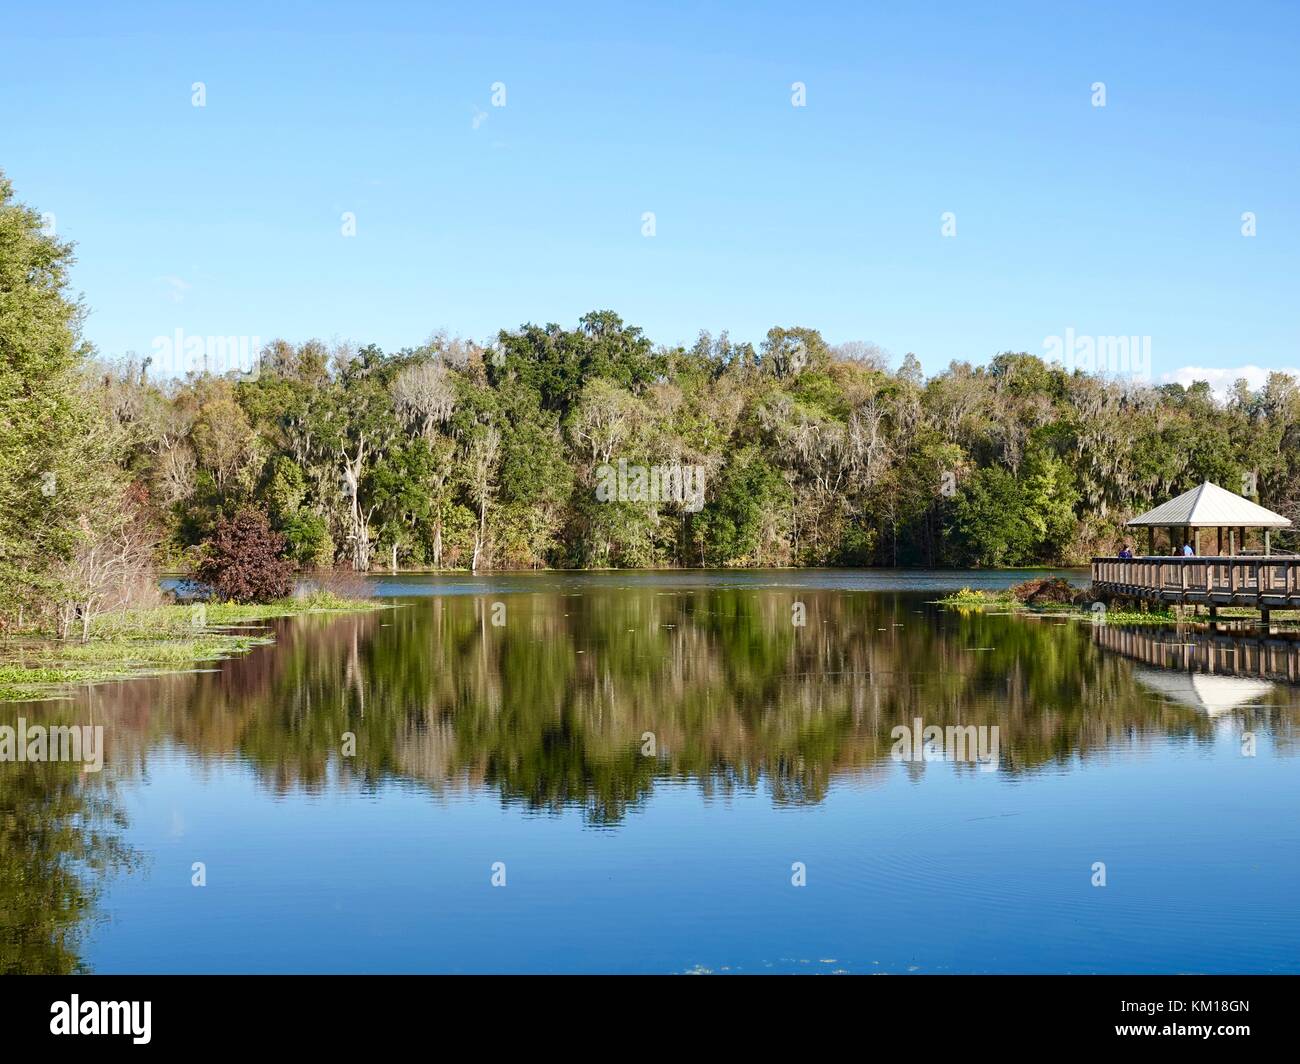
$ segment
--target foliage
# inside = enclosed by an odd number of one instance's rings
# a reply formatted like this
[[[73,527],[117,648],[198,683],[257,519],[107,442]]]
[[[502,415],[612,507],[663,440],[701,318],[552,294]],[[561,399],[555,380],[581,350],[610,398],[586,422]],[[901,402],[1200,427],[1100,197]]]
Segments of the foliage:
[[[146,360],[97,365],[79,335],[82,308],[66,291],[71,248],[42,232],[38,213],[16,203],[0,178],[0,627],[31,622],[33,612],[88,620],[79,552],[114,535],[103,492],[138,494],[141,525],[157,532],[156,561],[177,564],[247,507],[265,512],[289,562],[301,569],[400,567],[465,568],[853,565],[998,567],[1078,563],[1119,546],[1127,517],[1210,478],[1300,522],[1300,388],[1284,373],[1216,400],[1207,384],[1149,386],[1064,370],[1023,352],[997,352],[985,366],[956,361],[924,378],[915,355],[895,359],[868,342],[829,343],[811,326],[774,326],[757,345],[703,332],[690,347],[659,345],[609,309],[587,313],[574,325],[524,323],[483,345],[442,335],[401,350],[276,340],[264,347],[257,374],[153,379]],[[599,467],[619,464],[699,470],[705,484],[702,509],[671,498],[600,500],[595,492]],[[1300,547],[1295,531],[1276,536],[1278,549]]]
[[[1009,601],[1009,596],[1003,596],[981,589],[973,589],[964,586],[960,589],[939,601],[944,605],[975,607],[984,606],[999,601]]]
[[[243,508],[230,518],[219,517],[213,536],[203,544],[200,560],[195,568],[196,576],[207,586],[216,600],[240,603],[268,602],[285,597],[292,587],[292,569],[284,557],[285,537],[272,529],[266,514],[251,508]]]
[[[116,407],[147,412],[131,421],[131,472],[148,486],[171,553],[210,538],[218,518],[249,504],[265,509],[295,564],[453,568],[836,565],[1015,566],[1076,563],[1118,546],[1127,517],[1209,477],[1236,491],[1255,473],[1260,503],[1300,518],[1300,396],[1293,380],[1277,373],[1258,393],[1242,387],[1225,403],[1204,388],[1150,387],[1068,372],[1023,353],[998,353],[986,367],[958,362],[924,380],[910,358],[892,372],[880,350],[850,343],[831,349],[813,328],[775,328],[756,349],[704,333],[692,348],[657,347],[610,311],[585,315],[575,327],[525,325],[484,347],[443,337],[400,351],[273,342],[255,380],[147,383],[137,371],[112,374]],[[619,463],[699,468],[705,481],[704,507],[697,512],[671,500],[597,500],[597,468]],[[248,439],[213,432],[233,396],[244,417],[231,420]]]
[[[96,423],[94,404],[82,384],[91,350],[79,337],[83,308],[68,292],[68,274],[73,261],[72,246],[46,233],[39,212],[14,201],[10,182],[0,172],[0,589],[0,610],[8,614],[61,595],[62,566],[73,559],[87,514],[103,509],[102,482],[96,475],[108,458],[108,438]]]
[[[697,523],[697,535],[702,544],[702,555],[707,564],[724,565],[761,563],[774,540],[779,536],[791,499],[790,487],[761,455],[752,450],[737,455],[724,467],[715,499],[705,507]]]

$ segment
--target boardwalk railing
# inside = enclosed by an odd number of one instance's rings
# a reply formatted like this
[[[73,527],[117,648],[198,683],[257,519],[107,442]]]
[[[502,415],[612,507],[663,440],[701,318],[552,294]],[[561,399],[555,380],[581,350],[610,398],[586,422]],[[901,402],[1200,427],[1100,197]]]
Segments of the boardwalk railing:
[[[1193,603],[1249,606],[1263,609],[1300,608],[1300,556],[1268,556],[1194,557],[1140,557],[1129,559],[1100,557],[1092,560],[1092,582],[1094,590],[1124,597],[1169,603]]]

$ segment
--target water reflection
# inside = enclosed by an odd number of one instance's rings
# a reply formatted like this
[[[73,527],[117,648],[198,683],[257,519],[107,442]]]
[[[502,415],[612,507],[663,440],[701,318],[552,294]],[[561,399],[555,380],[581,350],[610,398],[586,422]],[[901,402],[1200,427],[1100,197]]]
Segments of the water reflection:
[[[148,774],[152,756],[179,747],[201,763],[240,760],[274,793],[369,789],[398,778],[438,793],[488,790],[508,805],[546,813],[579,808],[589,825],[614,829],[663,782],[687,782],[708,798],[755,790],[761,780],[777,804],[820,804],[836,780],[872,781],[900,771],[891,757],[895,725],[998,726],[1001,775],[1021,779],[1159,736],[1211,739],[1214,715],[1243,713],[1281,749],[1290,750],[1297,704],[1294,688],[1270,685],[1233,702],[1226,692],[1168,687],[1155,645],[1192,637],[1101,629],[1079,622],[943,612],[914,594],[709,587],[657,589],[651,586],[407,599],[401,608],[372,614],[276,622],[277,643],[206,672],[94,687],[57,712],[106,724],[106,769],[101,780],[80,779],[72,766],[4,766],[0,778],[0,911],[5,921],[2,964],[8,971],[63,971],[78,967],[75,929],[93,910],[96,877],[132,862],[114,834],[113,784]],[[912,762],[903,769],[917,781],[929,773],[975,773],[977,765]],[[805,607],[806,625],[792,624],[796,599]],[[342,755],[348,735],[355,736],[355,755]],[[1237,661],[1254,660],[1239,644]]]
[[[806,626],[791,623],[793,595],[713,589],[686,592],[520,595],[494,600],[464,596],[416,600],[386,613],[280,623],[277,646],[229,662],[215,673],[117,687],[110,698],[97,694],[103,714],[119,714],[118,740],[143,764],[150,746],[167,737],[206,757],[240,755],[276,790],[324,788],[333,778],[373,784],[394,775],[439,788],[493,787],[505,801],[544,811],[579,805],[592,823],[614,824],[662,778],[690,779],[708,795],[725,794],[766,777],[778,802],[819,802],[837,775],[868,776],[891,765],[892,729],[920,717],[926,724],[1000,727],[1001,772],[1024,774],[1148,734],[1196,734],[1206,723],[1183,707],[1144,698],[1130,666],[1087,624],[946,613],[908,596],[803,592]],[[347,733],[356,735],[355,757],[342,757],[340,747]],[[493,600],[505,604],[504,625],[492,625]]]
[[[1300,684],[1300,633],[1262,630],[1254,627],[1153,628],[1098,625],[1094,630],[1096,642],[1103,648],[1161,668],[1234,677],[1249,677],[1291,684]]]
[[[110,782],[100,775],[83,774],[79,765],[67,763],[0,762],[0,973],[70,974],[84,970],[81,951],[105,878],[111,873],[138,867],[141,858],[122,839],[124,821]],[[74,723],[73,715],[57,706],[39,717],[45,725]]]

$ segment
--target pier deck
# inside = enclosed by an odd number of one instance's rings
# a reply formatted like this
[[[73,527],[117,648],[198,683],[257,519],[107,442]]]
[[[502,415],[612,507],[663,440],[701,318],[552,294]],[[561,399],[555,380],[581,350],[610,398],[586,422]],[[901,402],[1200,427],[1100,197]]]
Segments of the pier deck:
[[[1265,556],[1185,557],[1093,558],[1091,565],[1093,587],[1096,592],[1164,604],[1203,604],[1209,606],[1243,606],[1261,610],[1300,609],[1300,556]]]

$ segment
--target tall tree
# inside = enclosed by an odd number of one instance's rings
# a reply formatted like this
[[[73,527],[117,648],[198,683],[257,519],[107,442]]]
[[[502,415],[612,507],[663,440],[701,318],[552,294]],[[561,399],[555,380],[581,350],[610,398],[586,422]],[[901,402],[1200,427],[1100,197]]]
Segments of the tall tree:
[[[38,212],[15,201],[10,181],[0,172],[0,616],[18,613],[53,592],[60,565],[71,558],[81,535],[81,517],[93,507],[97,481],[95,473],[104,459],[104,429],[81,382],[92,350],[81,338],[82,306],[68,291],[68,272],[73,260],[72,245],[51,235]]]

